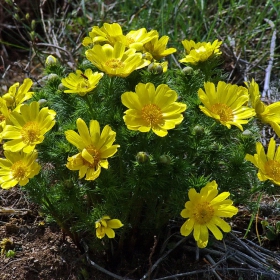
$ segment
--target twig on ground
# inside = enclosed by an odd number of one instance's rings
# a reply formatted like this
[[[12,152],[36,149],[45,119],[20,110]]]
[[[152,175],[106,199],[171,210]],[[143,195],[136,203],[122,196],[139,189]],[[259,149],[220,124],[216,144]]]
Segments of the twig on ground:
[[[129,278],[125,278],[117,275],[109,271],[98,265],[89,258],[88,251],[88,247],[86,243],[85,244],[84,240],[81,240],[81,244],[85,251],[85,255],[87,260],[89,264],[96,268],[98,270],[114,278],[114,279],[125,280],[130,280]]]
[[[182,238],[179,242],[177,242],[173,248],[169,250],[161,257],[155,262],[151,269],[149,269],[149,271],[139,280],[142,280],[147,279],[151,272],[152,273],[154,270],[164,258],[165,258],[176,248],[181,244],[187,240],[188,238],[189,237],[184,237],[186,238]]]
[[[69,59],[70,59],[72,63],[74,63],[74,59],[71,53],[72,52],[70,52],[67,50],[59,46],[53,44],[45,43],[36,43],[36,46],[43,46],[52,47],[63,51],[66,52],[69,57]]]
[[[152,249],[151,247],[151,252],[149,256],[149,263],[150,267],[149,272],[149,278],[150,280],[151,271],[150,271],[152,267],[152,257],[155,251],[156,246],[158,241],[156,236],[154,236],[154,243]]]
[[[276,30],[275,25],[272,21],[268,19],[264,19],[271,27],[273,31],[270,47],[270,56],[268,65],[266,69],[266,73],[264,85],[264,89],[262,95],[263,98],[268,97],[269,100],[270,96],[270,79],[273,63],[274,57],[274,53],[276,41]]]
[[[218,280],[222,280],[222,279],[216,271],[214,267],[213,269],[213,265],[215,268],[216,264],[216,263],[208,253],[205,257],[208,263],[211,265],[210,270],[211,270]]]

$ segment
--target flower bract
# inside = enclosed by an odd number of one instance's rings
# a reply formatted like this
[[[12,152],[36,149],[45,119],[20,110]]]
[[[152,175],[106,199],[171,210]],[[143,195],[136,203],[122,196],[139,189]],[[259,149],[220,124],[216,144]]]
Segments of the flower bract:
[[[37,153],[38,152],[34,151],[28,154],[21,152],[16,152],[4,151],[5,158],[0,158],[0,184],[3,189],[8,189],[13,187],[17,185],[23,186],[28,183],[30,178],[32,178],[38,174],[40,170],[40,165],[36,161],[37,157]]]
[[[242,125],[248,123],[248,119],[252,117],[256,114],[254,109],[253,109],[243,105],[248,101],[249,97],[246,88],[240,86],[228,84],[224,82],[220,81],[217,86],[217,89],[213,83],[209,82],[204,83],[204,87],[205,91],[200,88],[198,92],[199,97],[204,106],[200,105],[199,107],[203,113],[210,117],[215,119],[228,128],[231,128],[231,125],[236,125],[240,130],[244,131]]]
[[[115,237],[115,233],[113,229],[117,229],[123,226],[123,225],[120,220],[116,219],[112,219],[108,216],[103,216],[102,218],[95,222],[96,230],[96,236],[100,239],[102,239],[105,235],[106,234],[108,238],[113,238]]]
[[[185,63],[196,64],[199,62],[203,62],[207,60],[214,55],[220,55],[221,53],[219,49],[219,48],[222,43],[221,41],[215,40],[213,43],[209,42],[200,42],[196,43],[192,40],[183,40],[182,43],[184,47],[186,54],[186,55],[183,59],[179,60],[181,63]]]
[[[160,84],[157,88],[151,83],[144,84],[142,83],[138,83],[135,89],[136,92],[125,92],[121,97],[122,103],[129,109],[125,111],[124,121],[129,130],[137,130],[141,132],[147,132],[152,129],[155,134],[162,137],[167,135],[167,130],[172,129],[183,121],[183,117],[182,113],[187,109],[187,105],[176,101],[178,97],[176,92],[170,88],[165,84]]]
[[[17,152],[21,150],[26,153],[32,152],[37,144],[43,143],[45,133],[49,131],[53,127],[55,123],[54,119],[56,114],[53,110],[49,110],[46,106],[40,110],[38,102],[34,101],[30,105],[24,104],[20,107],[20,113],[15,111],[10,114],[9,118],[13,125],[6,125],[2,133],[2,139],[12,139],[9,141],[5,142],[3,146],[4,150],[8,150],[13,152]]]
[[[217,240],[222,240],[223,236],[221,230],[225,232],[230,232],[231,228],[229,224],[221,218],[231,217],[238,213],[238,208],[232,206],[233,202],[229,199],[227,199],[230,194],[229,192],[224,192],[218,195],[217,184],[215,181],[213,181],[204,186],[198,194],[194,188],[190,189],[188,193],[189,199],[185,204],[185,208],[181,212],[181,216],[188,219],[181,227],[180,231],[183,236],[188,236],[193,231],[194,238],[197,242],[198,247],[203,248],[207,246],[209,237],[209,229],[213,234]]]
[[[85,180],[95,180],[99,176],[101,171],[101,167],[108,169],[108,161],[107,159],[115,154],[119,145],[113,145],[114,140],[115,142],[116,133],[111,129],[109,125],[105,126],[100,134],[100,129],[99,122],[95,120],[91,120],[88,128],[85,122],[80,118],[78,118],[76,124],[77,122],[78,133],[72,130],[65,131],[66,138],[69,142],[78,148],[79,153],[73,156],[68,158],[67,168],[71,170],[79,170],[79,177],[80,179],[86,176]]]
[[[260,96],[259,87],[257,83],[253,80],[249,83],[245,83],[248,88],[249,93],[250,97],[251,106],[255,109],[256,113],[256,117],[260,119],[263,123],[265,123],[269,124],[273,128],[279,138],[280,136],[280,103],[279,101],[268,105],[261,101]]]
[[[102,46],[100,45],[94,45],[93,48],[86,51],[86,55],[87,59],[91,61],[100,71],[104,72],[110,76],[126,77],[131,74],[134,70],[142,68],[148,65],[150,62],[146,60],[142,59],[142,53],[136,53],[136,49],[129,49],[125,51],[125,45],[119,42],[118,42],[113,46],[106,44]]]
[[[271,138],[268,147],[267,154],[265,154],[264,148],[262,144],[259,142],[256,143],[256,151],[257,153],[253,155],[247,154],[246,154],[245,158],[248,162],[249,161],[255,165],[258,169],[258,173],[257,175],[260,181],[264,181],[269,180],[276,184],[280,186],[280,147],[276,148],[276,143],[274,139],[275,138]]]
[[[103,77],[104,73],[93,72],[91,69],[86,69],[84,73],[80,70],[76,70],[76,74],[74,73],[70,73],[67,77],[62,79],[61,81],[64,86],[64,87],[69,88],[63,91],[66,93],[76,93],[80,95],[81,96],[83,96],[95,89],[101,78]]]

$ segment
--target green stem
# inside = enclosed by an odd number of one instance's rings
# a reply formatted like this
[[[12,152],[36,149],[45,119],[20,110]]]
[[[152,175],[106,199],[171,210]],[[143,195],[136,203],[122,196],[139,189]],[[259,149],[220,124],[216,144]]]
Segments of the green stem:
[[[58,225],[62,230],[64,233],[65,234],[69,236],[77,247],[81,250],[80,239],[76,232],[71,232],[70,228],[69,228],[63,220],[57,215],[57,211],[49,199],[45,194],[42,200],[43,205],[47,208],[51,215],[55,220]]]
[[[84,99],[86,102],[90,112],[92,119],[96,118],[95,117],[95,114],[93,110],[93,107],[91,103],[87,94],[84,96]]]

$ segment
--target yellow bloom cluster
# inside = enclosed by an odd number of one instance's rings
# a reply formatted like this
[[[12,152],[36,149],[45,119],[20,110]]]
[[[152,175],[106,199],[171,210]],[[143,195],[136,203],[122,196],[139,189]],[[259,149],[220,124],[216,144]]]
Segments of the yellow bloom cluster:
[[[192,40],[183,40],[182,43],[184,47],[186,54],[186,55],[183,59],[179,60],[182,63],[187,63],[195,65],[199,63],[199,62],[203,62],[216,55],[216,56],[221,54],[219,48],[223,42],[216,40],[213,43],[209,42],[200,42],[196,43]]]
[[[176,52],[176,48],[166,48],[169,39],[167,35],[160,38],[158,33],[155,29],[149,32],[144,28],[137,30],[133,30],[124,35],[121,26],[117,23],[104,23],[103,27],[94,26],[88,36],[83,39],[83,46],[90,47],[85,53],[87,58],[96,68],[110,76],[116,76],[125,78],[135,70],[148,66],[152,61],[156,63],[158,68],[162,68],[161,70],[157,70],[159,73],[167,71],[167,62],[160,63],[156,61],[161,59],[172,53]],[[62,84],[67,88],[66,93],[76,93],[82,95],[84,95],[92,91],[96,86],[101,77],[101,73],[95,72],[94,74],[90,73],[83,73],[78,69],[75,74],[70,72],[69,76],[62,80]]]
[[[35,149],[35,145],[42,143],[45,133],[51,129],[55,123],[54,118],[56,114],[54,111],[47,108],[42,108],[40,111],[39,103],[35,101],[28,105],[23,103],[32,97],[33,93],[29,91],[33,83],[32,83],[31,79],[25,79],[21,86],[17,83],[13,84],[9,89],[7,93],[0,98],[1,130],[0,135],[1,140],[8,140],[3,144],[4,154],[5,158],[0,159],[0,184],[3,189],[8,189],[17,185],[23,186],[27,184],[30,178],[32,178],[40,172],[40,165],[36,162],[37,158],[37,152]]]
[[[144,28],[133,30],[125,34],[118,23],[104,23],[101,28],[94,26],[82,43],[86,47],[85,56],[93,65],[83,71],[78,69],[60,80],[65,88],[64,92],[77,94],[83,97],[98,90],[98,84],[104,76],[125,78],[135,71],[148,66],[148,71],[157,74],[167,71],[168,63],[163,58],[175,52],[176,48],[167,48],[169,36],[160,36],[156,30],[148,31]],[[5,158],[0,159],[0,184],[2,188],[8,189],[17,185],[24,186],[36,175],[40,172],[40,166],[37,160],[36,146],[43,142],[45,135],[55,124],[56,112],[45,107],[41,109],[39,102],[34,101],[29,104],[23,103],[32,97],[33,92],[29,92],[33,82],[26,78],[20,87],[18,82],[11,86],[8,92],[0,98],[0,138],[4,141],[3,146]],[[246,87],[234,85],[220,81],[216,84],[208,81],[198,90],[197,99],[200,103],[199,108],[204,114],[229,129],[235,126],[243,132],[243,126],[255,116],[265,123],[269,123],[280,137],[280,101],[266,106],[261,100],[258,86],[253,79]],[[187,104],[178,101],[178,93],[172,89],[172,85],[147,83],[137,83],[134,91],[123,92],[118,98],[127,109],[123,112],[123,122],[127,129],[141,133],[153,133],[160,137],[167,137],[169,131],[184,125],[184,113],[188,108]],[[232,227],[222,219],[235,215],[238,210],[228,198],[231,193],[225,192],[218,195],[218,187],[216,181],[210,182],[197,193],[195,189],[189,189],[189,199],[181,213],[182,217],[187,219],[181,228],[181,234],[187,236],[192,232],[199,248],[207,247],[210,231],[218,241],[224,237],[221,231],[229,232]],[[101,129],[98,120],[90,120],[88,124],[81,118],[77,118],[76,123],[77,131],[69,130],[64,132],[66,140],[77,148],[77,153],[68,157],[66,166],[69,170],[78,171],[79,179],[94,181],[100,176],[102,168],[109,169],[108,159],[114,156],[118,151],[119,145],[115,143],[116,133],[108,124]],[[262,143],[256,143],[257,155],[246,155],[245,159],[251,162],[259,169],[258,177],[261,181],[270,180],[274,183],[280,185],[280,150],[276,148],[275,140],[271,139],[266,156]],[[182,41],[186,55],[178,62],[197,65],[221,54],[220,48],[222,41],[196,43],[191,40]],[[104,237],[115,238],[114,230],[123,226],[122,222],[105,215],[95,222],[96,236],[100,239]],[[49,56],[46,60],[46,67],[54,66],[57,62],[55,57]],[[93,72],[94,67],[100,71]]]

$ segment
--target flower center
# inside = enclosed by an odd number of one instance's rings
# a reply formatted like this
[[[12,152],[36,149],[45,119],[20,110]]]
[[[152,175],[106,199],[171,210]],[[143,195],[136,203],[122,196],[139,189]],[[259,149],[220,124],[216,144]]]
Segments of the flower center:
[[[89,153],[94,159],[95,160],[91,163],[90,163],[87,161],[86,161],[88,165],[90,168],[94,168],[95,169],[97,167],[100,160],[100,154],[98,150],[94,147],[92,146],[88,146],[86,149]]]
[[[268,160],[265,164],[264,168],[267,175],[274,180],[279,182],[280,180],[280,163],[278,161],[272,160]]]
[[[110,68],[116,69],[117,68],[122,68],[124,67],[124,63],[120,60],[116,59],[112,59],[107,61],[106,61],[105,65]]]
[[[214,214],[214,210],[210,203],[205,201],[206,202],[201,202],[196,205],[195,208],[193,215],[194,218],[196,223],[203,225],[207,223],[213,218]]]
[[[131,37],[126,37],[127,41],[127,45],[129,45],[135,42],[135,40]]]
[[[79,84],[78,82],[77,89],[82,89],[80,90],[87,89],[88,89],[89,85],[88,80],[85,80],[81,81]]]
[[[211,107],[211,111],[216,114],[220,116],[220,120],[223,121],[232,121],[234,116],[233,113],[232,109],[228,106],[226,104],[216,103]]]
[[[151,128],[152,127],[159,124],[163,122],[163,120],[162,113],[160,109],[157,105],[153,104],[148,104],[143,107],[141,111],[142,115],[142,117],[146,122],[150,124]]]
[[[11,167],[11,170],[13,178],[17,180],[18,181],[20,181],[26,177],[26,173],[27,169],[25,164],[21,161],[19,161],[15,162]]]
[[[22,128],[21,133],[23,142],[27,144],[32,143],[33,143],[39,140],[40,136],[40,128],[37,122],[31,121],[29,122],[27,122]]]

